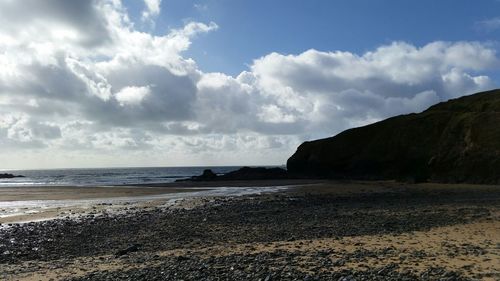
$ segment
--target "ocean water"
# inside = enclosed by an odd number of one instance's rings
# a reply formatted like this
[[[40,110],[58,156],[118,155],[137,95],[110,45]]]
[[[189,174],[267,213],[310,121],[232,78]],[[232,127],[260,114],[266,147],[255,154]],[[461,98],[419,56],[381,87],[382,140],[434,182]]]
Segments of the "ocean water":
[[[37,186],[41,185],[46,186],[103,186],[131,184],[166,183],[173,182],[178,179],[187,178],[196,175],[200,175],[204,169],[210,169],[218,174],[223,174],[241,168],[240,166],[217,166],[215,167],[152,167],[130,168],[106,168],[84,169],[62,169],[40,170],[18,170],[0,171],[0,173],[8,173],[25,176],[24,178],[0,179],[0,187],[13,186]]]

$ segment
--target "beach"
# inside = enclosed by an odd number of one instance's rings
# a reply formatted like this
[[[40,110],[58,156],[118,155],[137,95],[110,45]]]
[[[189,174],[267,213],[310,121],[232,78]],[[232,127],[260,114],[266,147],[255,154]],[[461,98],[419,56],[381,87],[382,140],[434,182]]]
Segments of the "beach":
[[[28,196],[9,191],[10,197],[1,197],[4,203],[44,200],[82,202],[86,203],[63,207],[46,216],[25,211],[22,217],[5,219],[0,228],[0,279],[7,280],[498,280],[500,275],[500,187],[484,185],[410,184],[389,181],[372,182],[358,181],[284,181],[184,183],[110,187],[104,191],[96,187],[83,192],[67,187],[45,187]]]

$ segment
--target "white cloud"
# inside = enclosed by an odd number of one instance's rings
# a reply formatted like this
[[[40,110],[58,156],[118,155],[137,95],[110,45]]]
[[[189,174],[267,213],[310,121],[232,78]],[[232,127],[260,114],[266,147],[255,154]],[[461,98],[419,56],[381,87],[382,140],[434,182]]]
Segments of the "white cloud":
[[[137,87],[131,86],[129,87],[125,87],[115,94],[115,97],[118,101],[121,106],[133,105],[137,105],[141,103],[147,95],[148,96],[151,92],[149,86],[145,87]]]
[[[77,10],[62,0],[39,1],[0,1],[0,126],[0,161],[21,167],[33,162],[59,166],[63,159],[74,159],[67,165],[140,165],[243,164],[283,163],[300,142],[307,139],[330,136],[352,126],[359,126],[398,114],[423,110],[436,102],[490,88],[494,86],[487,74],[488,70],[498,65],[497,55],[491,47],[477,42],[433,42],[420,47],[404,42],[395,42],[362,54],[340,51],[323,52],[312,49],[299,54],[271,53],[255,60],[247,70],[234,77],[221,73],[207,73],[200,70],[195,61],[184,56],[197,35],[218,30],[215,23],[188,22],[184,27],[172,30],[163,36],[137,31],[119,1],[81,1]],[[146,4],[151,14],[159,14],[159,2]],[[42,161],[44,155],[52,160]],[[26,5],[39,9],[26,9]]]
[[[361,125],[393,115],[422,110],[436,102],[486,89],[493,87],[493,83],[487,76],[471,74],[494,66],[498,63],[495,51],[478,43],[464,42],[453,43],[441,42],[434,42],[419,48],[407,43],[397,42],[390,45],[382,46],[361,56],[347,52],[323,52],[312,50],[296,55],[284,55],[273,53],[256,60],[251,67],[252,72],[244,75],[253,77],[252,84],[266,97],[273,100],[283,114],[293,116],[295,120],[306,120],[308,130],[322,136],[330,135],[348,127]],[[296,133],[303,133],[305,128],[297,126]]]
[[[272,104],[270,105],[263,105],[260,112],[257,115],[260,121],[264,122],[275,123],[292,123],[296,121],[296,117],[290,114],[288,114],[284,113],[282,109],[276,105]]]
[[[196,3],[194,4],[193,5],[193,6],[197,11],[202,12],[207,11],[209,9],[207,4],[204,4]]]
[[[18,43],[18,47],[27,41],[34,44],[44,41],[59,45],[61,44],[70,46],[83,45],[86,47],[90,47],[103,44],[110,40],[108,30],[108,20],[101,10],[95,8],[98,6],[102,7],[109,5],[109,1],[95,2],[97,1],[78,1],[52,0],[43,1],[33,0],[27,0],[20,3],[17,1],[2,1],[0,4],[0,24],[2,27],[2,37],[10,41]]]
[[[500,29],[500,17],[494,17],[496,18],[492,18],[477,22],[476,25],[477,28],[481,30],[489,31],[493,31],[499,29]]]
[[[148,11],[149,12],[154,15],[158,15],[160,12],[160,8],[161,0],[144,0],[146,6]]]
[[[147,21],[152,19],[160,14],[160,10],[161,0],[144,0],[145,8],[145,9],[142,13],[142,21]]]

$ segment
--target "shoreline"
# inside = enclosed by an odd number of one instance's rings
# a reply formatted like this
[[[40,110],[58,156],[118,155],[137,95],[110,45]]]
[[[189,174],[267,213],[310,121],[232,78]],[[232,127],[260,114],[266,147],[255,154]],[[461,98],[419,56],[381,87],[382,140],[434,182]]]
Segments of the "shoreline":
[[[47,220],[65,217],[70,217],[74,218],[104,210],[115,213],[127,208],[146,208],[177,205],[180,200],[189,201],[195,198],[237,196],[267,192],[273,192],[312,182],[301,180],[273,180],[269,181],[246,181],[214,182],[185,182],[142,185],[92,186],[31,186],[9,187],[0,188],[0,224],[8,224]]]

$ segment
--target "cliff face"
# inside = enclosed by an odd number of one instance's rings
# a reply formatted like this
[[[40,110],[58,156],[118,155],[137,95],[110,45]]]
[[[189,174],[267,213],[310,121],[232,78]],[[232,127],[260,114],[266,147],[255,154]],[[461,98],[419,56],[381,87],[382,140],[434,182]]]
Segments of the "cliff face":
[[[294,154],[288,159],[287,166],[289,172],[301,174],[337,178],[362,179],[389,179],[444,182],[500,183],[500,89],[463,97],[434,105],[422,113],[397,116],[366,126],[347,130],[333,137],[302,143]]]

